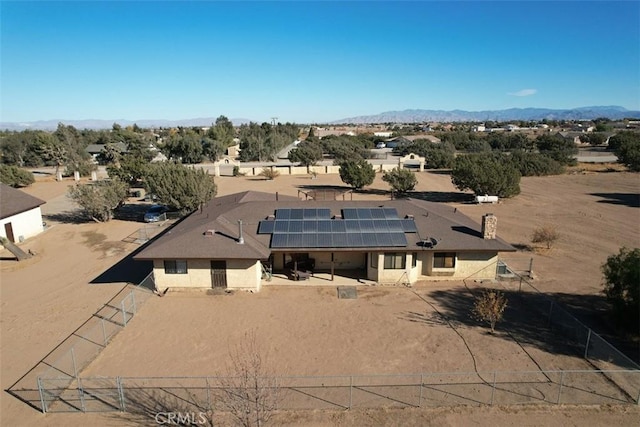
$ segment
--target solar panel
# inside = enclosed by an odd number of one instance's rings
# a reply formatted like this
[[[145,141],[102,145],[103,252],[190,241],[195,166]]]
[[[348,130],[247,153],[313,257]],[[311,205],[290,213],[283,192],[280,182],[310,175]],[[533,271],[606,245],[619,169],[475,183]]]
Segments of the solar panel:
[[[376,234],[374,233],[362,233],[363,246],[367,246],[372,247],[377,246]]]
[[[376,235],[377,245],[380,246],[393,246],[391,235],[390,233],[377,233]]]
[[[277,220],[275,221],[275,225],[274,232],[277,233],[287,233],[288,231],[289,221],[287,220]]]
[[[301,220],[290,220],[289,223],[288,232],[291,233],[302,233],[303,229],[303,221]]]
[[[318,234],[317,237],[317,247],[322,248],[328,248],[332,247],[333,243],[332,242],[332,235],[327,233],[325,234]]]
[[[331,217],[331,210],[328,208],[318,208],[317,211],[317,219],[330,219]]]
[[[361,208],[357,209],[358,218],[361,219],[372,219],[372,215],[371,210],[370,208]]]
[[[387,221],[383,219],[382,220],[378,219],[377,220],[373,220],[373,224],[375,232],[387,232],[388,228]]]
[[[407,242],[405,234],[402,232],[398,232],[396,233],[390,233],[390,234],[392,241],[393,246],[407,246]]]
[[[291,209],[290,219],[303,219],[303,209]]]
[[[318,246],[318,235],[316,234],[303,234],[303,247],[314,248]]]
[[[332,228],[331,223],[332,225],[332,220],[319,220],[317,224],[317,231],[320,233],[330,233],[332,232]]]
[[[338,234],[333,234],[332,237],[333,243],[333,247],[348,247],[347,233],[340,233]]]
[[[330,220],[331,226],[331,232],[334,233],[345,233],[346,231],[346,226],[344,221],[340,220],[332,220],[331,222]]]
[[[373,219],[385,219],[386,217],[383,209],[381,208],[372,208],[371,210],[371,214]]]
[[[287,237],[287,241],[288,247],[303,247],[303,235],[301,234],[288,234]]]
[[[276,219],[289,219],[290,217],[291,209],[287,209],[277,209],[276,212]]]
[[[411,232],[409,233],[417,232],[416,223],[415,225],[415,220],[411,219],[401,219],[402,228],[404,232]]]
[[[357,210],[356,208],[343,208],[342,211],[342,217],[345,219],[358,219]]]
[[[396,208],[392,208],[384,207],[386,208],[382,208],[386,218],[389,219],[397,219],[398,217],[397,211]]]
[[[303,222],[303,233],[316,233],[318,230],[318,221],[314,220],[306,220],[304,221]]]
[[[359,233],[346,233],[348,245],[352,247],[360,247],[364,246],[363,241],[362,235]]]
[[[303,210],[303,219],[307,220],[310,219],[317,219],[317,209],[313,208],[307,208]]]
[[[284,248],[288,247],[287,244],[287,235],[285,234],[273,234],[271,240],[271,247],[274,248]]]
[[[359,221],[355,220],[344,220],[347,233],[348,232],[352,232],[350,233],[356,232],[360,232],[360,228]]]
[[[271,220],[267,221],[260,221],[259,225],[258,234],[269,234],[273,233],[274,228],[275,224],[275,221]]]
[[[376,231],[375,229],[373,220],[360,220],[359,222],[360,226],[360,230],[363,232],[372,232]]]
[[[390,219],[386,221],[387,223],[388,231],[393,232],[400,232],[404,231],[403,228],[402,224],[400,220],[394,220]]]

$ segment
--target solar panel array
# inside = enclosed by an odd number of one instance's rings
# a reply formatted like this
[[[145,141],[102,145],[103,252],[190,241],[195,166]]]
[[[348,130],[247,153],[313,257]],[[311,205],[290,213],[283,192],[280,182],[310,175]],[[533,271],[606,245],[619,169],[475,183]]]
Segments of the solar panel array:
[[[330,209],[325,208],[283,209],[276,210],[275,219],[259,221],[258,234],[272,234],[271,243],[271,248],[333,248],[356,247],[404,247],[408,244],[404,233],[412,233],[417,232],[414,220],[410,219],[400,219],[395,208],[348,208],[342,209],[342,219],[331,219]]]

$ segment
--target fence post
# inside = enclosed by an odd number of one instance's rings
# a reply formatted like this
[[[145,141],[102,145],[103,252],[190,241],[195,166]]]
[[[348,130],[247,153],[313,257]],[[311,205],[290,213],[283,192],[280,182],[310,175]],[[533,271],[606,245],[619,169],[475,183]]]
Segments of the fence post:
[[[584,358],[587,359],[588,357],[588,350],[592,331],[589,327],[588,332],[588,334],[585,347]]]
[[[205,381],[207,389],[207,409],[208,411],[212,411],[213,407],[212,409],[211,395],[210,388],[209,377],[205,377]]]
[[[352,400],[353,382],[353,376],[350,376],[350,382],[349,399],[349,405],[348,409],[351,409],[352,407]]]
[[[37,378],[37,382],[41,403],[42,409],[42,413],[46,413],[47,412],[47,408],[46,401],[44,397],[44,389],[42,383],[42,381],[40,377]]]
[[[530,259],[529,265],[529,269],[528,274],[529,272],[529,277],[532,277],[533,262],[534,260],[532,256]]]
[[[562,390],[563,386],[565,371],[561,371],[561,376],[559,388],[557,401],[556,404],[560,404]]]
[[[424,377],[424,373],[421,373],[420,384],[419,398],[419,402],[418,407],[421,407],[421,404],[423,396],[423,389]]]
[[[493,406],[494,402],[494,398],[496,382],[496,371],[494,371],[493,376],[493,382],[492,387],[491,400],[490,405]]]
[[[120,411],[122,412],[126,411],[125,399],[124,392],[124,388],[123,383],[121,377],[116,377],[116,387],[117,389],[120,406]]]
[[[126,312],[124,302],[124,300],[122,300],[121,303],[121,307],[123,318],[123,327],[125,327],[127,323]]]

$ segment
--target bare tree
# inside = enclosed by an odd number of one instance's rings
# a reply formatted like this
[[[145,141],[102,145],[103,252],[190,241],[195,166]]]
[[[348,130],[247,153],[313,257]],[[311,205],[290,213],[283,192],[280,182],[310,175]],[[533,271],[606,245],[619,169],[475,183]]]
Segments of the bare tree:
[[[243,339],[237,344],[229,349],[229,358],[225,373],[220,379],[222,393],[218,396],[220,408],[229,412],[238,424],[246,427],[253,426],[261,426],[268,422],[276,409],[281,398],[281,394],[274,373],[269,365],[268,356],[258,343],[255,329],[245,333]]]
[[[481,296],[476,298],[472,314],[477,320],[489,323],[491,329],[491,333],[494,333],[496,323],[502,319],[504,311],[507,306],[507,299],[501,292],[493,290],[485,290]]]
[[[554,226],[548,225],[543,226],[535,229],[532,235],[531,243],[542,243],[546,244],[547,249],[550,249],[554,242],[558,240],[559,234]]]

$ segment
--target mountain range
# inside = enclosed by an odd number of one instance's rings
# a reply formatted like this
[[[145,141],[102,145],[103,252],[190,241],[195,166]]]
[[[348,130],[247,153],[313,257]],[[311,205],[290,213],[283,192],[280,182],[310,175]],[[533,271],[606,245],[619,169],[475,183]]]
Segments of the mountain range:
[[[331,124],[407,123],[452,122],[521,121],[560,120],[592,120],[598,118],[607,118],[613,120],[628,118],[640,119],[640,111],[629,110],[618,106],[592,106],[569,109],[526,108],[515,108],[500,110],[473,111],[457,110],[446,111],[442,110],[409,109],[401,111],[390,111],[372,115],[344,118],[327,123]],[[178,120],[157,120],[149,119],[132,121],[123,119],[107,120],[46,120],[27,122],[0,122],[0,130],[20,130],[30,129],[55,130],[60,122],[78,129],[110,129],[115,122],[124,127],[136,124],[142,128],[165,127],[175,127],[179,126],[188,127],[196,126],[201,127],[211,126],[216,120],[215,117]],[[250,119],[230,119],[235,126],[248,123]]]
[[[617,106],[592,106],[569,109],[525,108],[515,108],[500,110],[473,111],[457,110],[448,111],[436,110],[411,109],[400,111],[390,111],[374,115],[352,117],[330,122],[334,124],[408,123],[441,122],[448,122],[525,121],[558,120],[592,120],[598,118],[607,118],[613,120],[618,120],[626,118],[640,118],[640,111],[633,111]]]

